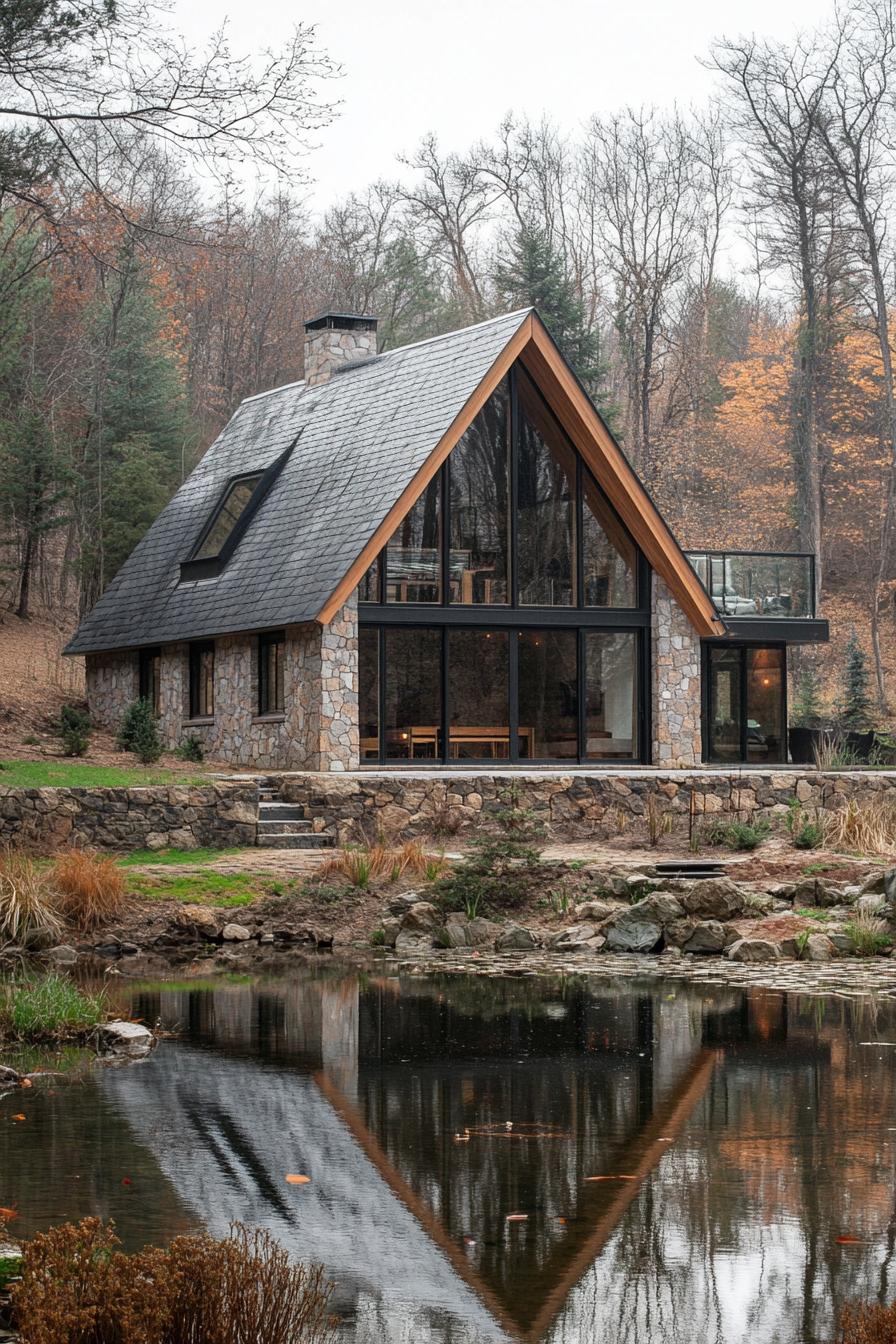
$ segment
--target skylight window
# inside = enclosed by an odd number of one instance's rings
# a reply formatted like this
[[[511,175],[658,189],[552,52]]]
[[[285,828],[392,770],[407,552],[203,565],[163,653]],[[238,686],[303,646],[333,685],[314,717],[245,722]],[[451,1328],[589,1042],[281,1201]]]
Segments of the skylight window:
[[[222,500],[207,527],[191,558],[195,560],[209,560],[219,557],[234,529],[246,510],[264,473],[258,472],[231,481]]]

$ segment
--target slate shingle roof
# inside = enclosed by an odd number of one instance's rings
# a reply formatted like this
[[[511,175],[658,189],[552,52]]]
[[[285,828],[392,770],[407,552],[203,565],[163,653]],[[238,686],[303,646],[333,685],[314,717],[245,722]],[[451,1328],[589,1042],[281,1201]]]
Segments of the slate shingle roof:
[[[293,384],[244,401],[211,448],[144,537],[66,647],[69,654],[108,651],[282,626],[314,619],[404,489],[432,451],[531,310],[527,309],[345,367],[320,386]],[[297,445],[222,573],[214,578],[180,583],[180,562],[188,556],[226,481],[236,474],[270,466],[298,436]]]

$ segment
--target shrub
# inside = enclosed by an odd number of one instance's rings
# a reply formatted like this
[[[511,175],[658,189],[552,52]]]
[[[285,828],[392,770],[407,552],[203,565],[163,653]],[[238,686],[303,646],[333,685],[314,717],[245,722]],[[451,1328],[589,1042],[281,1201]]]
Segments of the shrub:
[[[174,754],[177,758],[188,762],[201,763],[205,757],[201,740],[196,735],[191,734],[175,749]]]
[[[25,947],[38,947],[59,939],[64,929],[58,910],[58,898],[52,884],[52,873],[32,858],[7,850],[0,853],[0,940],[15,943]]]
[[[229,1237],[220,1241],[203,1234],[176,1238],[167,1250],[151,1249],[129,1256],[122,1253],[113,1229],[95,1218],[57,1228],[33,1238],[26,1249],[22,1282],[13,1289],[13,1309],[23,1344],[246,1344],[320,1344],[334,1335],[328,1312],[330,1292],[321,1268],[292,1265],[285,1250],[267,1233],[234,1224]]]
[[[79,757],[85,754],[88,746],[91,727],[91,721],[89,713],[75,706],[65,705],[61,710],[58,725],[58,733],[62,740],[64,755],[74,757]]]
[[[57,857],[53,870],[54,883],[59,896],[60,908],[65,918],[79,930],[88,931],[106,922],[118,913],[124,900],[125,890],[124,876],[113,858],[85,850],[73,849]]]
[[[119,747],[136,755],[142,764],[151,764],[158,760],[162,753],[162,745],[159,737],[157,723],[151,703],[146,698],[141,698],[131,704],[125,712],[117,737]]]
[[[485,908],[509,908],[519,904],[527,892],[532,871],[539,865],[541,857],[540,841],[544,835],[544,828],[533,811],[519,806],[519,791],[514,785],[505,796],[506,805],[494,814],[495,831],[480,831],[475,835],[463,860],[451,873],[436,882],[434,898],[444,911],[464,910],[470,918]]]
[[[754,850],[768,837],[772,828],[768,820],[760,818],[753,822],[728,822],[718,819],[709,824],[703,836],[710,845],[725,845],[737,850]]]
[[[99,1025],[105,1018],[104,995],[83,993],[70,979],[55,973],[4,984],[0,999],[0,1025],[6,1035],[25,1040],[56,1039],[72,1033],[86,1031]]]
[[[839,1344],[896,1344],[896,1302],[887,1306],[854,1304],[845,1308],[842,1313],[840,1323]]]
[[[859,957],[869,957],[881,954],[891,947],[892,941],[886,921],[876,916],[860,912],[844,926],[844,932],[850,941],[852,954]]]
[[[824,839],[824,830],[817,808],[814,821],[807,818],[798,799],[794,796],[788,801],[787,827],[794,847],[801,849],[812,849],[820,846]]]

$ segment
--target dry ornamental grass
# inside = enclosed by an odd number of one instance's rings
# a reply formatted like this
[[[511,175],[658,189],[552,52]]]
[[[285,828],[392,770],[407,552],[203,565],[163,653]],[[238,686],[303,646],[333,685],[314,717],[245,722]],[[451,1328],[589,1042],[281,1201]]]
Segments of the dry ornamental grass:
[[[58,907],[58,900],[51,872],[27,856],[7,850],[0,853],[0,943],[7,942],[24,947],[38,946],[60,938],[63,930],[63,923]]]
[[[125,897],[125,880],[120,868],[114,858],[100,855],[88,850],[72,849],[57,857],[53,869],[53,881],[59,897],[59,905],[64,918],[77,929],[85,932],[95,928],[113,918],[119,913]]]

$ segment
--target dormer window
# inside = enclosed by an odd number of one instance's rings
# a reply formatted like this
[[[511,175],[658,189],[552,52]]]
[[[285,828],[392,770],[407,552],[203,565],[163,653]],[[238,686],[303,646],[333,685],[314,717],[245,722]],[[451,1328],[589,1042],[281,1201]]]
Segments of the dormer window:
[[[247,508],[263,474],[259,472],[237,478],[229,483],[224,496],[210,520],[198,545],[190,558],[199,560],[219,557],[225,544]]]
[[[267,469],[243,473],[228,480],[187,559],[181,562],[180,575],[182,581],[210,578],[220,574],[233,553],[255,514],[276,480],[298,440],[299,436]]]

